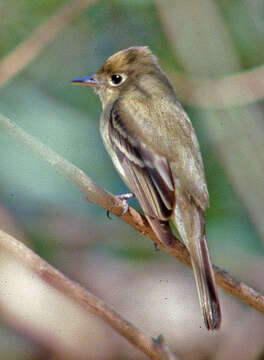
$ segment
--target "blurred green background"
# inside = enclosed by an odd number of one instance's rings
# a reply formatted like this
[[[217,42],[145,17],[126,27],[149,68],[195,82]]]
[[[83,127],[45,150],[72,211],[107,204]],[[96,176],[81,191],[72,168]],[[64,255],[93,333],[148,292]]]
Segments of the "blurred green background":
[[[46,47],[25,67],[0,88],[0,112],[10,118],[26,131],[82,169],[98,184],[115,194],[127,191],[114,169],[99,137],[99,122],[101,107],[99,100],[90,89],[71,85],[72,79],[94,73],[108,57],[117,51],[135,45],[148,45],[166,69],[192,76],[220,78],[259,66],[264,63],[264,4],[262,0],[199,0],[155,1],[149,0],[95,1],[85,9]],[[146,267],[156,274],[169,264],[168,273],[173,274],[176,268],[189,276],[190,288],[194,287],[190,272],[162,252],[155,252],[151,242],[113,216],[111,222],[107,219],[105,210],[96,205],[85,202],[82,194],[51,168],[0,130],[0,227],[28,243],[41,256],[69,275],[96,291],[108,301],[108,296],[103,290],[116,277],[112,290],[120,287],[120,291],[128,286],[127,279],[144,276]],[[263,101],[220,108],[197,106],[191,106],[188,100],[180,97],[183,105],[190,116],[198,135],[205,165],[210,197],[210,207],[207,212],[207,234],[213,262],[259,289],[263,289],[263,234],[262,221],[264,210],[263,195],[264,175],[261,149],[264,150],[263,133]],[[6,57],[35,32],[37,28],[69,2],[62,0],[12,0],[0,3],[0,64]],[[57,358],[67,359],[66,352],[30,332],[25,331],[6,320],[9,330],[3,325],[0,334],[0,342],[5,350],[1,359]],[[197,335],[190,350],[180,349],[181,340],[171,339],[172,348],[179,351],[181,358],[222,359],[232,358],[221,354],[220,335],[214,339],[204,332],[203,339],[208,339],[208,343],[219,344],[220,350],[201,348],[201,338]],[[232,337],[233,327],[246,329],[236,343],[239,350],[256,330],[256,321],[244,319],[246,308],[233,299],[232,306],[238,306],[241,312],[235,313],[232,324],[226,321],[222,336]],[[128,351],[107,350],[104,354],[89,355],[88,350],[75,358],[104,359],[131,358]],[[252,352],[241,352],[236,359],[254,359],[263,348],[256,340],[245,345]],[[166,339],[168,329],[161,331],[158,321],[152,331],[146,326],[151,336],[162,332]],[[142,295],[135,282],[136,307],[141,307]],[[260,330],[264,330],[262,316],[251,310],[259,320]],[[92,278],[87,269],[95,260],[99,263],[94,265]],[[117,310],[129,311],[117,302]],[[140,327],[140,322],[131,317],[131,321]],[[198,312],[196,321],[203,327]],[[157,285],[153,282],[153,298]],[[156,311],[163,313],[163,305]],[[137,202],[133,200],[132,205],[138,208]],[[232,345],[228,356],[235,350]],[[176,88],[176,93],[181,94],[181,89]],[[171,280],[171,287],[178,285]],[[141,357],[137,352],[132,358]],[[224,317],[228,317],[228,305]],[[188,335],[194,330],[190,327]],[[15,336],[14,343],[9,341]],[[185,322],[178,324],[185,327]]]

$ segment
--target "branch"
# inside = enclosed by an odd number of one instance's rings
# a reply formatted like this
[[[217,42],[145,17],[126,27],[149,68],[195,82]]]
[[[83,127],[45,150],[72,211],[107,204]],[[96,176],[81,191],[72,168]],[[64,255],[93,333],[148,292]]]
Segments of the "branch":
[[[186,104],[193,106],[197,106],[215,108],[226,108],[227,106],[231,106],[247,104],[255,102],[264,98],[264,65],[248,71],[245,71],[220,78],[214,79],[191,76],[185,75],[175,71],[168,70],[167,73],[170,79],[174,85],[179,99]]]
[[[160,242],[150,227],[145,217],[139,213],[134,208],[130,207],[125,215],[121,216],[123,209],[123,202],[108,192],[97,185],[81,170],[25,132],[14,123],[6,117],[0,114],[0,127],[16,140],[28,148],[40,158],[50,164],[54,169],[86,195],[88,200],[101,206],[118,216],[124,221],[149,238],[167,253],[172,256],[177,258],[185,264],[191,267],[190,257],[187,249],[179,240],[175,238],[175,244],[173,249]],[[259,293],[244,283],[236,280],[226,271],[214,266],[214,270],[217,283],[223,290],[264,314],[264,296]]]
[[[187,71],[186,75],[169,69],[168,73],[170,80],[174,83],[177,95],[181,101],[187,104],[203,107],[218,108],[225,108],[228,106],[241,105],[255,102],[264,98],[264,65],[245,71],[240,71],[239,56],[236,49],[233,45],[233,39],[217,2],[206,1],[201,4],[197,2],[190,3],[185,1],[167,1],[155,0],[156,9],[164,32],[172,49]],[[234,71],[235,67],[237,73],[216,78],[210,75],[221,69],[226,72]],[[193,70],[205,73],[204,68],[206,66],[208,75],[207,77],[202,77],[189,75]],[[181,28],[188,22],[191,23],[187,31]],[[203,18],[208,15],[207,25],[203,27]],[[188,42],[187,46],[183,46],[183,42]],[[190,45],[193,44],[193,49],[189,50]],[[194,44],[197,39],[201,43]],[[218,65],[213,65],[215,61]]]
[[[50,44],[57,37],[60,32],[76,18],[80,15],[83,10],[92,4],[96,0],[72,0],[61,8],[42,25],[34,31],[28,39],[23,42],[2,60],[0,64],[0,87],[5,85],[9,80],[22,70]]]
[[[121,335],[125,337],[128,341],[152,359],[159,360],[177,360],[164,342],[163,338],[158,338],[158,340],[151,339],[140,330],[123,318],[117,312],[107,305],[101,300],[75,282],[71,280],[59,271],[50,265],[22,243],[17,240],[6,233],[0,230],[0,248],[9,252],[28,268],[38,275],[43,280],[50,285],[55,288],[68,297],[87,311],[94,314],[99,317],[114,329]]]

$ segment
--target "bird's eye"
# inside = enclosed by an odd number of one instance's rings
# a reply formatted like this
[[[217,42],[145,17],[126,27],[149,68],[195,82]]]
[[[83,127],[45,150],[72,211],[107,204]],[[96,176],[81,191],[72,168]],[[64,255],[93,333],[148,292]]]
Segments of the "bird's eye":
[[[117,86],[124,82],[125,78],[125,77],[118,74],[113,74],[111,77],[110,81],[111,85],[116,86]]]

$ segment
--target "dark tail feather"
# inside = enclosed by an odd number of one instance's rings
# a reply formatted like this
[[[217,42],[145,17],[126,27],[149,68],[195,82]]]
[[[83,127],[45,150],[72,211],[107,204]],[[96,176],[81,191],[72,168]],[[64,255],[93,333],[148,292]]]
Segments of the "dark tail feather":
[[[174,214],[174,222],[179,233],[182,239],[189,251],[196,282],[201,310],[202,312],[205,324],[208,330],[214,330],[220,328],[221,322],[221,311],[214,276],[213,270],[207,245],[205,231],[205,215],[203,210],[199,208],[185,196],[178,196]]]
[[[208,249],[205,234],[201,239],[194,244],[190,244],[189,249],[192,261],[192,265],[195,277],[199,298],[199,300],[205,324],[208,330],[215,330],[219,328],[221,323],[221,310],[215,283],[213,271],[211,263]]]
[[[200,305],[204,320],[204,322],[208,330],[215,330],[219,328],[221,324],[221,310],[216,287],[215,281],[205,234],[204,233],[203,214],[199,214],[197,217],[192,218],[197,221],[197,226],[199,229],[196,234],[192,234],[192,239],[184,239],[185,231],[185,227],[182,220],[181,222],[181,226],[176,226],[189,251],[192,263],[199,299]],[[153,218],[146,216],[153,230],[159,239],[168,246],[172,247],[176,241],[168,221],[162,221],[156,218]],[[203,235],[201,235],[201,227],[202,229]]]

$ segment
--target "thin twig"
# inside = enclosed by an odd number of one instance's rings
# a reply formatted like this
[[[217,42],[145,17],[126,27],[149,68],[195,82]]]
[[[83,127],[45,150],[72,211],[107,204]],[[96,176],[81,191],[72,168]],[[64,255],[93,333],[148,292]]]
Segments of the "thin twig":
[[[29,268],[48,284],[55,288],[68,297],[72,299],[83,308],[99,317],[107,323],[132,344],[152,359],[159,360],[178,360],[171,352],[164,341],[156,341],[150,338],[128,321],[123,318],[117,312],[94,295],[82,287],[77,283],[71,280],[49,264],[22,243],[17,240],[6,233],[0,230],[0,248],[9,252],[28,268]]]
[[[25,132],[5,116],[0,115],[0,127],[4,130],[18,142],[24,145],[39,157],[51,165],[58,172],[85,194],[90,202],[96,203],[106,209],[118,216],[122,215],[123,209],[123,202],[97,185],[81,170]],[[223,290],[251,306],[262,313],[264,313],[264,296],[242,282],[236,280],[229,274],[225,271],[215,266],[214,269],[217,283]],[[149,238],[167,253],[172,256],[177,258],[186,265],[191,266],[189,254],[185,246],[176,238],[174,248],[168,247],[159,241],[153,232],[144,216],[143,216],[130,206],[127,212],[121,219]]]
[[[23,42],[2,60],[0,64],[0,87],[5,85],[9,80],[22,70],[33,60],[57,37],[60,32],[76,18],[80,15],[82,11],[97,0],[72,0],[61,8],[42,25],[34,31],[28,39]]]

